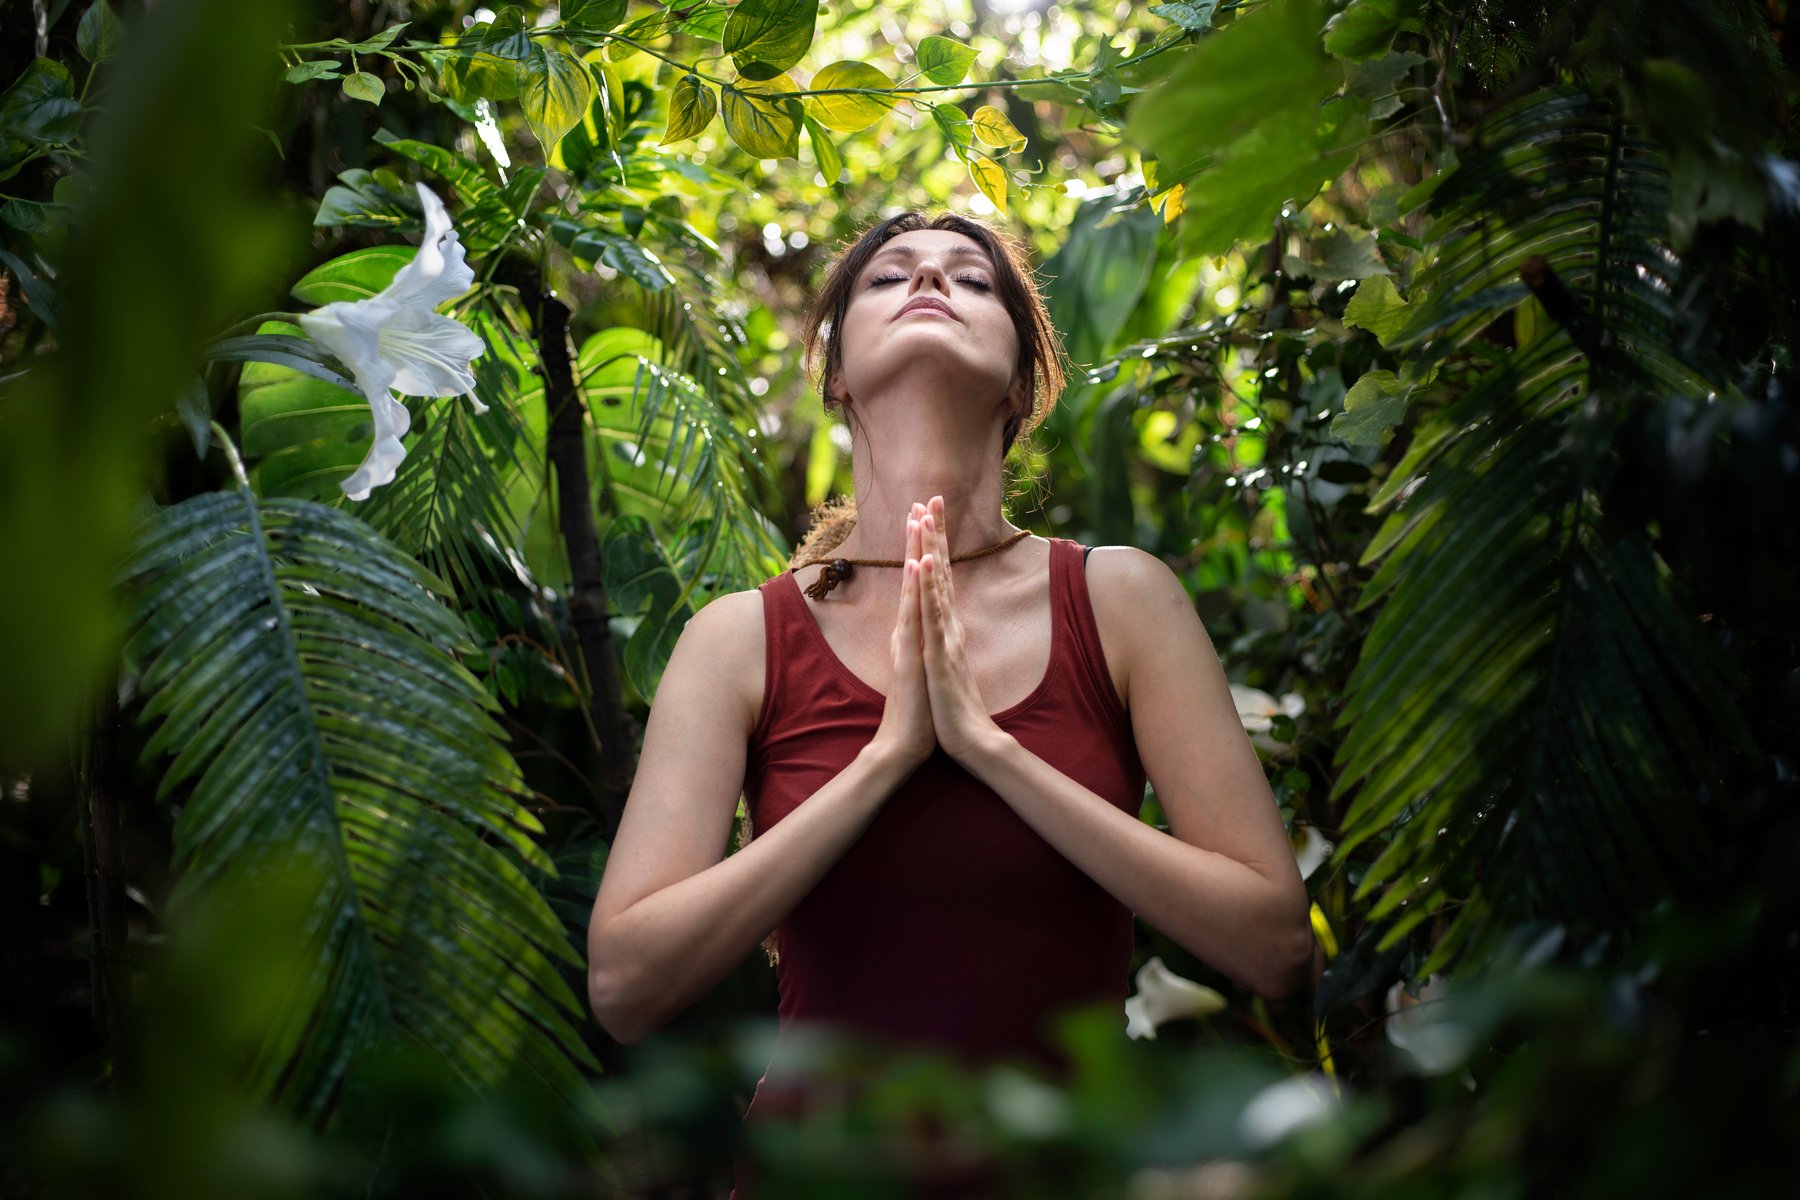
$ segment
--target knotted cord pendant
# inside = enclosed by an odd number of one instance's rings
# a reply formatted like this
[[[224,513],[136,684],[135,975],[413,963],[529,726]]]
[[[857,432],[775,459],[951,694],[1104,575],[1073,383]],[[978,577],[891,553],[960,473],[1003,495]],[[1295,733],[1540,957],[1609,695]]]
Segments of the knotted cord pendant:
[[[905,560],[852,559],[840,557],[828,561],[816,580],[804,589],[806,595],[820,602],[839,584],[850,579],[856,565],[893,567],[902,567]],[[1000,551],[1030,535],[1030,530],[1018,530],[1005,539],[983,549],[951,557],[951,563],[966,561]],[[813,559],[789,569],[795,571],[824,560]]]
[[[854,569],[854,564],[848,559],[838,558],[826,564],[815,581],[804,589],[806,594],[816,600],[823,600],[837,584],[848,580]]]

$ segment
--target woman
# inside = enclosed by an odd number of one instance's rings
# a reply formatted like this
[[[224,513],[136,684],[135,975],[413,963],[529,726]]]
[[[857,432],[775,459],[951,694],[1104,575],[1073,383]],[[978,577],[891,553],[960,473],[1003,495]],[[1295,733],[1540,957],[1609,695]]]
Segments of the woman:
[[[1002,513],[1005,456],[1019,434],[1037,426],[1061,385],[1056,337],[1018,245],[969,218],[906,213],[870,228],[834,263],[806,330],[809,366],[823,345],[823,395],[850,418],[855,504],[816,524],[786,573],[708,604],[688,622],[671,656],[647,724],[640,765],[589,925],[590,1005],[610,1035],[635,1044],[705,993],[772,932],[777,936],[781,1040],[797,1029],[843,1030],[894,1045],[942,1048],[974,1063],[1014,1056],[1058,1068],[1053,1018],[1075,1005],[1110,1004],[1123,1030],[1134,913],[1233,979],[1270,999],[1296,992],[1312,960],[1308,899],[1277,809],[1211,643],[1179,580],[1159,558],[1131,547],[1089,548],[1016,530]],[[1170,825],[1167,835],[1137,818],[1147,773]],[[726,857],[739,792],[746,797],[755,837]],[[772,1088],[766,1073],[750,1109],[797,1106],[801,1095]]]

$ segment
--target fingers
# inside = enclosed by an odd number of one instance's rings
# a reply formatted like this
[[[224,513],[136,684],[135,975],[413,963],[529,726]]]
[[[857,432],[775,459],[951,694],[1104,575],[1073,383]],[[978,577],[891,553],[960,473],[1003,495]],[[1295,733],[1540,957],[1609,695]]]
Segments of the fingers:
[[[927,550],[920,560],[920,570],[922,577],[922,609],[926,649],[928,655],[941,645],[943,617],[938,577],[943,571],[941,562],[933,552]]]
[[[934,496],[927,507],[924,519],[924,538],[933,557],[934,570],[932,579],[938,604],[946,613],[950,610],[953,596],[950,579],[952,574],[949,549],[943,517],[944,508],[942,496]]]
[[[907,540],[900,599],[900,614],[896,629],[896,635],[901,644],[896,653],[901,655],[898,668],[910,672],[922,671],[922,642],[919,597],[921,582],[918,561],[922,540],[922,533],[917,518],[909,517],[907,524]]]
[[[916,622],[919,616],[918,593],[920,584],[917,562],[921,547],[922,532],[917,519],[909,517],[907,524],[907,537],[901,596],[901,618],[903,622]]]

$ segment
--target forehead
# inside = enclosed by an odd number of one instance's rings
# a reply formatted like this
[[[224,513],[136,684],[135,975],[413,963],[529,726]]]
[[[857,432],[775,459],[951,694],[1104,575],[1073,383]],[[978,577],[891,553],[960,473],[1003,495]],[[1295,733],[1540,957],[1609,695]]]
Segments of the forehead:
[[[869,262],[913,262],[923,255],[940,255],[951,260],[966,260],[991,267],[992,262],[986,250],[979,242],[965,234],[950,230],[927,230],[910,231],[897,235],[886,242],[871,256]]]

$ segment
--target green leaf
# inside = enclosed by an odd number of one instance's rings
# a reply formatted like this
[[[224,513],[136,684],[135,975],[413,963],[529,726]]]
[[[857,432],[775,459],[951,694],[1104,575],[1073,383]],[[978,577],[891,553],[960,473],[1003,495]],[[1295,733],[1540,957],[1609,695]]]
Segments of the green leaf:
[[[385,94],[385,87],[382,80],[377,76],[368,72],[358,71],[343,79],[342,90],[347,97],[379,105]]]
[[[767,80],[786,71],[800,61],[813,40],[819,5],[817,0],[741,0],[732,10],[725,24],[722,44],[743,77],[752,80]]]
[[[968,165],[971,177],[981,192],[991,201],[1003,217],[1007,212],[1008,179],[1004,168],[996,161],[985,156],[976,155],[969,158]]]
[[[684,590],[649,522],[644,517],[629,513],[615,520],[608,528],[602,545],[607,597],[621,615],[643,615],[625,645],[623,661],[634,688],[647,699],[652,699],[678,636],[693,612],[680,598]]]
[[[411,22],[400,22],[386,28],[369,38],[355,45],[353,49],[361,53],[374,53],[388,47]]]
[[[1331,434],[1354,444],[1380,445],[1383,433],[1403,419],[1412,387],[1385,369],[1365,372],[1344,396],[1344,411],[1334,417],[1330,426]]]
[[[367,299],[385,289],[399,270],[416,255],[415,248],[403,245],[382,245],[353,250],[312,269],[292,287],[290,294],[300,302],[313,305]]]
[[[1366,231],[1337,226],[1315,239],[1310,247],[1313,253],[1304,259],[1291,255],[1283,256],[1284,267],[1290,274],[1325,282],[1339,282],[1389,274],[1389,270],[1382,259],[1373,234]]]
[[[309,60],[289,67],[284,73],[284,80],[291,83],[301,83],[321,79],[337,79],[343,77],[342,64],[334,60]]]
[[[262,333],[219,339],[206,347],[205,358],[209,361],[264,363],[285,368],[358,394],[356,382],[340,370],[337,361],[317,342],[296,333]],[[272,322],[263,326],[278,325],[282,323]]]
[[[1355,155],[1351,131],[1340,131],[1351,145],[1336,149],[1323,145],[1313,115],[1305,112],[1290,112],[1264,123],[1224,149],[1204,172],[1186,179],[1180,235],[1185,254],[1223,254],[1243,239],[1269,236],[1270,222],[1285,202],[1304,206],[1326,182],[1347,167]]]
[[[1158,271],[1158,242],[1161,220],[1151,211],[1140,206],[1121,213],[1114,212],[1115,199],[1110,196],[1083,200],[1076,210],[1062,246],[1044,266],[1048,309],[1073,361],[1092,366],[1113,352],[1117,340]]]
[[[1173,23],[1183,29],[1191,31],[1204,31],[1212,28],[1212,18],[1220,0],[1191,0],[1187,2],[1156,4],[1148,6],[1151,13]]]
[[[676,26],[677,31],[699,39],[722,42],[725,27],[732,9],[718,6],[695,6],[689,15]]]
[[[462,103],[471,104],[478,100],[503,101],[515,99],[519,90],[517,65],[513,60],[482,51],[462,51],[458,50],[439,57],[439,84],[447,96]]]
[[[587,32],[607,32],[615,29],[623,18],[628,6],[628,0],[571,0],[562,6],[561,19],[565,26]]]
[[[669,32],[666,22],[667,11],[653,11],[634,20],[621,31],[623,37],[631,40],[609,40],[601,52],[606,62],[622,62],[640,53],[637,43],[653,40]]]
[[[32,236],[41,236],[66,226],[66,210],[59,205],[20,198],[14,198],[0,205],[0,223]]]
[[[100,0],[88,8],[78,24],[76,37],[78,52],[90,62],[101,62],[118,54],[122,44],[123,28],[107,0]]]
[[[812,117],[825,128],[840,132],[856,132],[873,124],[891,111],[894,101],[890,98],[858,94],[807,96],[804,104]],[[844,60],[827,65],[814,75],[808,89],[861,88],[892,90],[893,83],[882,71],[866,63],[852,60]]]
[[[491,22],[475,24],[463,35],[458,44],[474,50],[484,51],[505,59],[521,61],[529,57],[535,44],[526,28],[522,12],[516,4],[502,7]]]
[[[844,165],[842,157],[829,135],[819,123],[809,116],[804,118],[804,123],[820,174],[827,186],[839,185],[843,171]]]
[[[666,145],[695,136],[709,125],[718,110],[717,98],[696,75],[688,74],[679,80],[670,94],[665,132],[659,144]]]
[[[14,160],[30,150],[30,143],[65,144],[74,139],[80,128],[81,106],[74,96],[73,80],[68,68],[53,59],[39,58],[33,61],[0,98],[0,136],[6,139],[5,153],[0,160]]]
[[[340,183],[329,188],[321,201],[313,221],[315,227],[347,226],[392,227],[407,224],[416,218],[405,197],[377,180],[374,173],[359,167],[339,173]]]
[[[765,94],[798,91],[788,75],[782,74],[767,80],[743,80],[724,88],[722,109],[725,127],[732,140],[753,157],[764,159],[798,156],[798,134],[804,113],[799,98]]]
[[[1160,86],[1141,96],[1129,112],[1128,136],[1168,165],[1188,164],[1218,152],[1258,126],[1294,113],[1316,114],[1319,100],[1338,87],[1342,76],[1320,49],[1318,34],[1321,12],[1318,0],[1272,0],[1190,48],[1170,52],[1181,56],[1179,64]],[[1183,181],[1172,177],[1161,179],[1164,186]]]
[[[1398,295],[1390,277],[1384,274],[1370,277],[1360,284],[1346,307],[1344,318],[1344,324],[1369,330],[1384,345],[1403,328],[1408,318],[1408,304]]]
[[[1324,45],[1327,52],[1339,58],[1354,61],[1372,58],[1384,53],[1401,29],[1416,28],[1416,21],[1411,19],[1417,8],[1417,0],[1353,0],[1346,8],[1332,17],[1326,26]]]
[[[568,247],[577,259],[590,264],[601,263],[618,271],[647,289],[656,292],[674,282],[667,269],[651,250],[625,236],[602,227],[590,219],[558,218],[552,221],[549,228],[553,237]]]
[[[973,136],[971,123],[964,112],[956,104],[938,103],[931,108],[931,116],[958,157],[966,161]]]
[[[977,50],[952,39],[937,35],[930,35],[921,40],[917,48],[917,66],[933,83],[948,86],[962,83],[977,57]]]
[[[972,118],[973,136],[987,146],[1009,151],[1018,149],[1026,143],[1026,138],[1012,123],[1005,113],[991,105],[983,105],[977,109]]]
[[[594,81],[586,65],[564,52],[534,44],[531,53],[519,63],[519,98],[522,110],[547,157],[566,133],[584,117],[594,97]]]

